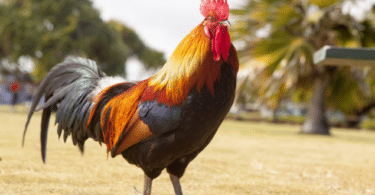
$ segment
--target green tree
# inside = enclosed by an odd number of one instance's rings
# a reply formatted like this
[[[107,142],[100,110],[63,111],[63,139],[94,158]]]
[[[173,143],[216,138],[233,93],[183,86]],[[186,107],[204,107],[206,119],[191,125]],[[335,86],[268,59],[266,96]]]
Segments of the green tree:
[[[249,86],[257,88],[257,92],[260,99],[272,108],[277,108],[282,98],[289,97],[297,101],[310,99],[308,116],[302,128],[302,133],[315,134],[329,134],[329,127],[325,113],[327,100],[328,106],[340,109],[349,116],[371,103],[372,95],[366,91],[366,83],[362,73],[369,68],[347,67],[323,67],[315,66],[312,61],[312,56],[315,51],[326,45],[350,47],[367,47],[374,46],[374,24],[370,17],[358,22],[353,16],[343,13],[342,8],[344,4],[356,2],[355,1],[337,0],[287,0],[283,1],[273,0],[267,0],[253,1],[247,0],[241,8],[231,11],[236,19],[232,33],[232,38],[243,46],[239,50],[239,54],[242,64],[252,64],[258,62],[264,66],[254,79],[245,79],[240,88],[246,93]]]
[[[22,56],[31,56],[35,64],[35,69],[33,75],[36,80],[41,80],[44,76],[53,66],[62,61],[68,56],[80,56],[90,58],[97,61],[103,70],[110,75],[125,73],[124,65],[127,59],[131,55],[136,55],[148,68],[163,65],[164,61],[164,57],[162,53],[149,49],[137,36],[137,40],[125,40],[116,27],[113,26],[112,21],[107,23],[102,20],[98,11],[93,6],[91,0],[66,0],[62,1],[48,0],[5,0],[0,5],[0,20],[2,21],[0,25],[0,58],[15,62]],[[143,52],[132,52],[137,50],[136,46],[133,42],[143,46]],[[121,25],[126,31],[130,31],[136,35],[134,31],[122,24]],[[148,52],[149,56],[144,54]]]

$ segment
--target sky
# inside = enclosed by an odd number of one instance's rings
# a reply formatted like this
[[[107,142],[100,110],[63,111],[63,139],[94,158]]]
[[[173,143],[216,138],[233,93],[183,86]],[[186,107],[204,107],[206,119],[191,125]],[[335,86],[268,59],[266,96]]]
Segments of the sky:
[[[201,0],[93,0],[94,5],[101,13],[101,17],[106,21],[113,19],[119,20],[129,27],[135,30],[147,46],[158,50],[164,52],[166,59],[170,56],[181,40],[192,30],[203,21],[204,17],[200,13],[199,8]],[[144,71],[135,59],[128,60],[127,68],[129,80],[133,80],[142,79],[151,75],[142,74]],[[229,0],[228,2],[230,8],[239,7],[241,0]]]
[[[364,17],[365,16],[365,12],[369,11],[372,7],[373,4],[375,4],[375,0],[361,0],[359,1],[349,2],[345,5],[343,7],[343,12],[345,13],[349,13],[357,19],[360,19]]]
[[[95,6],[101,13],[102,18],[106,21],[113,19],[119,20],[136,31],[145,42],[145,43],[153,48],[163,51],[168,58],[180,41],[204,19],[199,10],[200,0],[93,0]],[[239,0],[229,0],[229,5],[231,9],[240,2]]]
[[[174,50],[174,49],[185,36],[203,20],[203,17],[200,13],[199,8],[201,0],[93,0],[94,5],[101,13],[102,18],[106,21],[113,19],[119,20],[136,31],[143,41],[148,45],[165,53],[168,58]],[[358,8],[362,10],[367,10],[371,8],[371,4],[375,2],[375,0],[365,0],[344,6],[344,11],[348,11],[353,15],[359,17],[363,17]],[[237,7],[242,4],[243,0],[228,0],[229,7],[232,9]],[[229,21],[233,20],[230,15]]]

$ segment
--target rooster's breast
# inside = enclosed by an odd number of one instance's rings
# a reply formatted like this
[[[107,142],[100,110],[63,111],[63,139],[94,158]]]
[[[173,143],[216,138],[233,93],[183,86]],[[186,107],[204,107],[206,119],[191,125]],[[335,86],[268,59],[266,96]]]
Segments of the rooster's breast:
[[[234,101],[236,82],[236,75],[230,65],[224,63],[221,68],[221,73],[220,80],[215,83],[214,88],[214,95],[209,91],[207,87],[203,87],[200,93],[196,90],[192,90],[187,99],[182,104],[181,122],[179,128],[176,132],[176,142],[183,143],[183,148],[186,148],[187,152],[197,150],[201,150],[209,143],[227,114]]]

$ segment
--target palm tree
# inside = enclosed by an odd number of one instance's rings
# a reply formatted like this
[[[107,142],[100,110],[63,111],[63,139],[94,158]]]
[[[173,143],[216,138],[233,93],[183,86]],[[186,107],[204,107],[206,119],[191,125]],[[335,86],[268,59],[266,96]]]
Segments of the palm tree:
[[[254,61],[263,64],[261,71],[254,79],[246,79],[239,85],[242,92],[247,93],[246,88],[257,88],[259,99],[273,109],[277,108],[282,98],[290,97],[299,100],[310,99],[309,112],[301,132],[309,134],[329,134],[329,127],[325,113],[326,106],[338,108],[348,115],[355,113],[371,102],[372,94],[368,93],[363,75],[364,68],[352,67],[320,67],[313,64],[312,59],[313,53],[325,45],[331,45],[349,47],[367,47],[375,45],[371,39],[374,35],[374,23],[369,21],[370,17],[365,20],[359,21],[352,16],[344,13],[342,8],[350,2],[355,5],[355,1],[343,0],[287,0],[283,1],[273,0],[261,0],[257,1],[247,0],[241,8],[232,11],[235,20],[231,34],[233,39],[240,46],[239,51],[240,61],[246,68],[246,64],[254,64]]]

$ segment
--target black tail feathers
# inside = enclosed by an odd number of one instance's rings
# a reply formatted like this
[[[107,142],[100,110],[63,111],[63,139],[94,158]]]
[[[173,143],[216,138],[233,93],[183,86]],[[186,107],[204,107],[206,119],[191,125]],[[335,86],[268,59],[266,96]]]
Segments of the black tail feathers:
[[[34,112],[43,109],[41,131],[41,148],[42,158],[45,163],[46,156],[46,149],[48,126],[52,110],[57,108],[56,119],[55,123],[58,123],[58,134],[61,135],[62,130],[64,130],[64,142],[70,134],[75,146],[77,143],[82,153],[84,149],[84,143],[88,136],[86,129],[87,120],[90,113],[90,109],[93,103],[88,97],[95,88],[100,78],[104,77],[105,75],[98,67],[94,61],[82,58],[71,58],[55,66],[46,76],[40,85],[29,112],[23,136],[22,145],[24,145],[25,135],[31,118]],[[45,96],[45,102],[37,110],[36,108],[43,95]],[[94,135],[94,139],[99,139]]]

